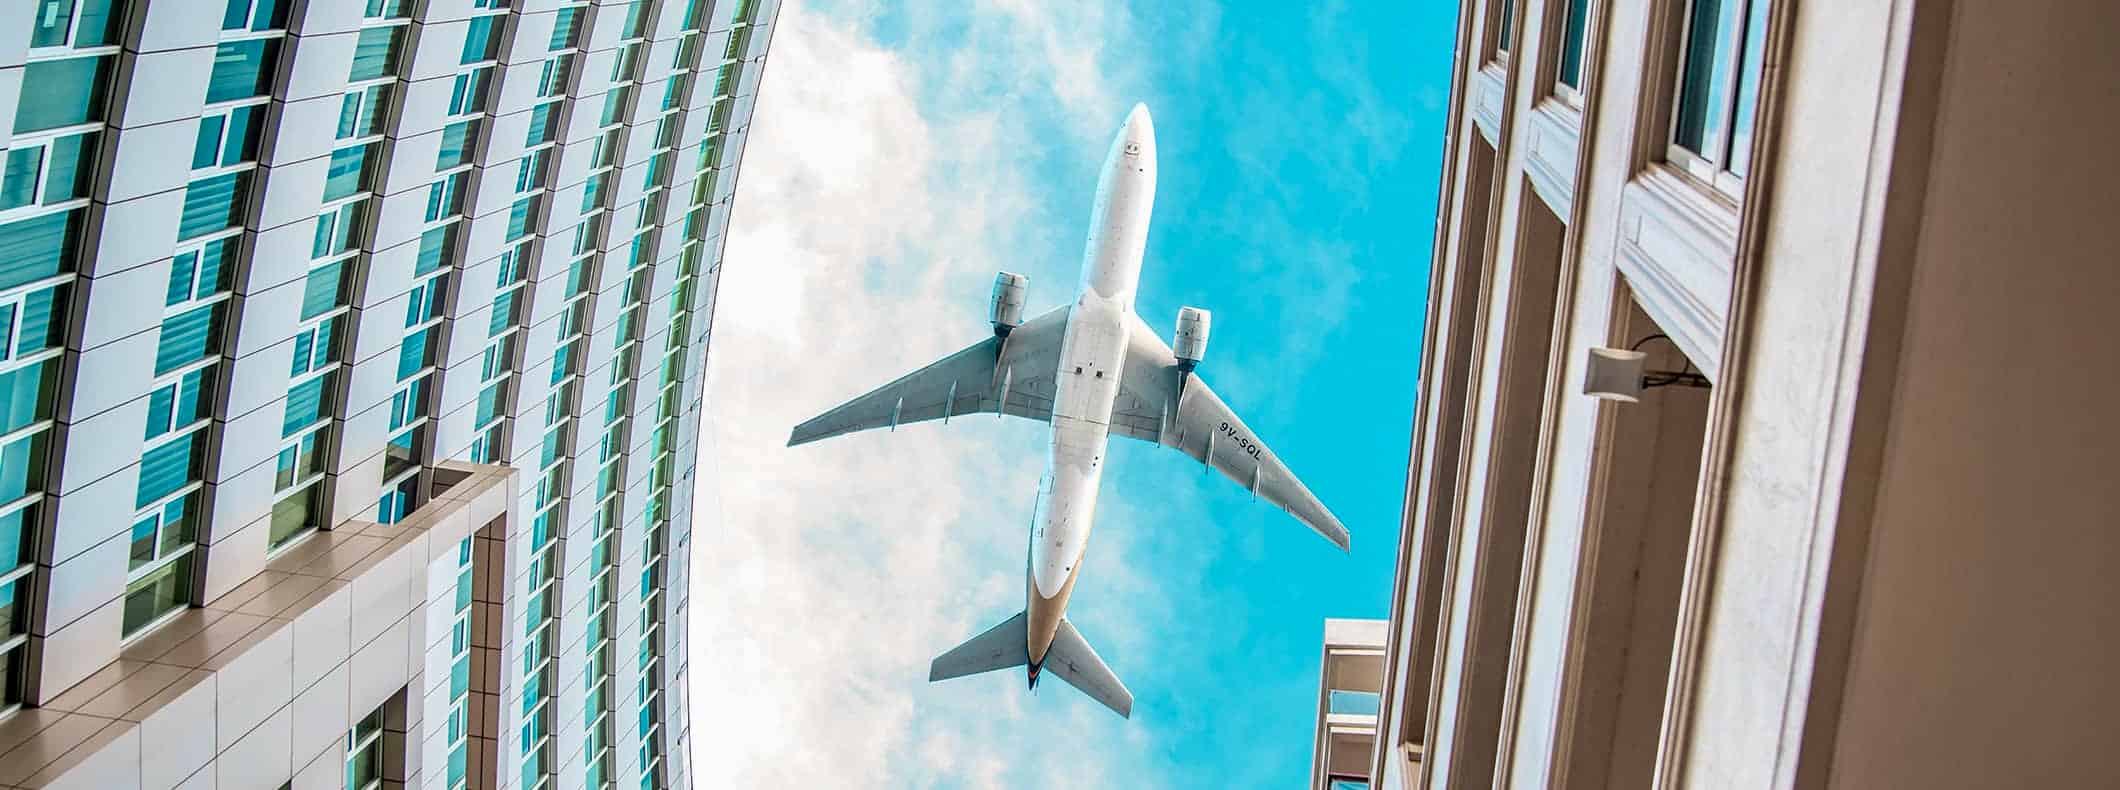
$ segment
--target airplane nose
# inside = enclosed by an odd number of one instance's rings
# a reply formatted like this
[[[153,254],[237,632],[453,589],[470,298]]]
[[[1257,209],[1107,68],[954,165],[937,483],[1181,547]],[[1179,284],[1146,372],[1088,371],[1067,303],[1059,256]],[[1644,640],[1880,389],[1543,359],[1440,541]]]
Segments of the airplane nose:
[[[1153,123],[1149,110],[1144,103],[1137,103],[1128,114],[1125,123],[1128,139],[1140,142],[1152,141],[1154,136]]]

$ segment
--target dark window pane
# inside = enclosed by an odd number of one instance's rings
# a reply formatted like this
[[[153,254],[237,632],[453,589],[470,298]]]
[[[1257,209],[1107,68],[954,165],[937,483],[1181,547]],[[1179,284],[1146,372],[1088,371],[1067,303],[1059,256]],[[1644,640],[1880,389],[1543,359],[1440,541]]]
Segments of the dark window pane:
[[[460,63],[467,64],[495,59],[499,38],[495,34],[497,16],[481,16],[471,20],[462,52]]]
[[[473,154],[479,126],[479,119],[472,119],[451,125],[444,130],[437,162],[437,170],[446,170],[469,163]]]
[[[275,504],[272,510],[269,531],[269,542],[276,547],[313,526],[317,511],[321,509],[320,488],[315,484],[308,488]]]
[[[226,135],[219,162],[224,165],[256,161],[259,141],[259,123],[263,107],[252,105],[232,110],[228,116]]]
[[[25,68],[22,84],[36,88],[22,91],[15,124],[15,133],[25,133],[104,120],[108,93],[111,55],[29,63]]]
[[[0,290],[10,289],[70,270],[77,259],[81,232],[82,210],[76,210],[43,215],[0,226]]]
[[[1771,4],[1762,0],[1753,0],[1747,14],[1733,118],[1728,171],[1741,176],[1748,172],[1759,86],[1763,65],[1765,32],[1767,27],[1767,13]]]
[[[221,141],[226,119],[218,116],[209,116],[201,119],[199,130],[194,147],[192,169],[205,169],[218,165],[221,148]]]
[[[0,210],[11,209],[29,205],[35,201],[45,150],[44,146],[29,146],[8,150],[3,170],[0,170]]]
[[[179,229],[179,240],[193,238],[224,229],[239,223],[246,205],[245,201],[248,171],[193,181],[187,186]]]
[[[1678,106],[1673,138],[1674,143],[1714,160],[1724,133],[1729,98],[1726,94],[1727,77],[1732,64],[1732,39],[1736,24],[1736,14],[1743,9],[1743,0],[1692,0],[1678,89]]]
[[[128,635],[153,622],[168,612],[188,605],[191,593],[194,556],[186,556],[130,585],[125,599],[122,632]]]
[[[438,270],[447,264],[455,249],[457,232],[460,223],[453,222],[447,225],[429,230],[423,234],[418,257],[416,261],[415,276],[423,275]]]
[[[553,32],[549,42],[549,49],[554,51],[571,48],[575,45],[575,38],[580,16],[580,9],[571,7],[562,9],[556,14]]]
[[[330,160],[323,200],[329,202],[344,198],[368,189],[368,162],[373,143],[334,151]]]
[[[162,324],[157,353],[155,374],[160,375],[218,352],[218,337],[222,323],[221,304],[208,305],[167,319]]]
[[[1558,77],[1559,83],[1580,90],[1583,68],[1588,0],[1569,0],[1564,25],[1561,57]]]
[[[334,262],[310,272],[305,284],[302,308],[302,320],[308,320],[340,306],[344,295],[345,275],[344,262]]]
[[[171,272],[165,295],[165,306],[170,306],[189,301],[192,297],[192,278],[196,271],[198,256],[197,252],[187,252],[174,257]]]
[[[22,429],[39,420],[49,417],[56,383],[57,360],[47,360],[0,374],[0,432],[10,433]],[[10,564],[0,563],[0,569],[12,568]]]
[[[221,44],[217,50],[206,98],[208,104],[266,95],[270,94],[276,70],[278,39],[255,39]]]
[[[24,299],[19,324],[13,333],[16,356],[22,356],[60,346],[64,340],[65,324],[60,313],[66,303],[66,286],[60,285],[33,293]]]
[[[400,33],[404,30],[401,26],[362,29],[357,40],[349,80],[356,82],[377,79],[395,75],[400,52]]]
[[[113,0],[81,0],[78,26],[74,41],[75,47],[88,47],[118,44],[122,35],[121,15],[113,12]]]
[[[308,380],[294,386],[289,390],[283,422],[283,436],[291,436],[325,417],[330,395],[329,388],[334,375],[326,374]]]
[[[50,168],[45,187],[43,199],[46,205],[89,196],[93,178],[95,157],[98,149],[99,133],[90,133],[54,139],[50,147]]]
[[[143,507],[170,494],[198,479],[199,446],[197,440],[201,434],[196,431],[150,449],[141,458],[135,508]]]

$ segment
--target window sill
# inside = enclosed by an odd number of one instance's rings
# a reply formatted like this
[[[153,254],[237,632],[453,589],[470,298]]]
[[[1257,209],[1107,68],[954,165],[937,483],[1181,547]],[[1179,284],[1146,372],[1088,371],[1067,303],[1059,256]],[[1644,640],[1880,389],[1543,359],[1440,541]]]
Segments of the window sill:
[[[1713,379],[1717,373],[1730,293],[1738,220],[1737,206],[1728,199],[1662,163],[1654,163],[1623,188],[1616,262],[1646,309],[1703,372]]]

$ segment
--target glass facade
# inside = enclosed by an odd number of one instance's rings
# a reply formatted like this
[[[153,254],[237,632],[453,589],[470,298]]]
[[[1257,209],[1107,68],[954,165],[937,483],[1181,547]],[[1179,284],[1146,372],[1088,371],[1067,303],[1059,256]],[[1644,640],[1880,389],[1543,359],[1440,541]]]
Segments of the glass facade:
[[[481,586],[513,649],[496,679],[475,675],[473,539],[460,544],[453,585],[440,558],[433,584],[456,593],[447,661],[448,699],[423,710],[449,755],[429,776],[459,788],[495,771],[527,789],[582,775],[590,787],[682,786],[680,706],[666,694],[682,663],[668,656],[683,560],[668,553],[685,526],[697,401],[685,395],[704,363],[704,327],[728,204],[724,185],[733,166],[743,72],[764,48],[752,2],[649,0],[628,2],[469,0],[442,20],[426,2],[356,0],[357,28],[331,37],[346,72],[320,113],[283,117],[285,73],[319,40],[287,35],[325,5],[276,0],[205,0],[196,21],[196,113],[167,124],[112,128],[114,85],[143,85],[122,40],[142,36],[144,0],[26,0],[31,26],[14,115],[0,154],[0,690],[0,717],[42,678],[38,702],[78,679],[43,658],[28,622],[115,629],[119,651],[188,629],[185,609],[219,604],[261,564],[295,562],[378,527],[417,516],[467,461],[516,468],[506,564],[530,572]],[[346,733],[347,786],[391,782],[389,734],[371,720]],[[114,583],[119,554],[126,573],[99,618],[50,611],[50,590],[78,588],[89,564]],[[118,538],[90,556],[53,522],[83,511]],[[145,140],[167,148],[171,167],[97,176]],[[518,751],[483,755],[472,709],[488,703]],[[579,727],[585,750],[560,752],[558,729]],[[161,249],[140,249],[134,227],[167,235]],[[73,492],[115,512],[61,506]],[[86,259],[113,279],[76,277]],[[92,372],[99,387],[78,389],[72,377]]]

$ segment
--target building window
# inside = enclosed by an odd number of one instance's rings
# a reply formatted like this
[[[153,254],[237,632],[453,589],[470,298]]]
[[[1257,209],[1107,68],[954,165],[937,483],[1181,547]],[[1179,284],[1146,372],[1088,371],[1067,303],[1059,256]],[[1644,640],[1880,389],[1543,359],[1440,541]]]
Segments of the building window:
[[[167,615],[188,606],[190,601],[195,558],[193,550],[186,544],[181,554],[158,566],[127,585],[122,618],[122,633],[129,637]]]
[[[247,209],[247,189],[250,172],[244,171],[196,180],[187,185],[178,231],[179,240],[186,240],[223,230],[240,223],[243,212]]]
[[[474,156],[481,126],[481,119],[473,118],[449,126],[444,129],[438,153],[436,167],[437,171],[448,170],[470,164]]]
[[[367,28],[360,31],[356,43],[353,60],[348,79],[353,83],[396,76],[402,45],[402,35],[404,26],[394,26]]]
[[[249,105],[231,109],[223,113],[213,113],[202,118],[195,144],[192,168],[196,170],[230,166],[256,161],[264,105]]]
[[[495,60],[501,39],[498,33],[498,22],[502,17],[497,15],[474,17],[470,22],[460,60],[461,65]]]
[[[382,755],[382,729],[383,709],[379,708],[364,717],[348,733],[346,741],[345,764],[345,787],[349,790],[374,790],[383,784]]]
[[[208,104],[269,95],[277,72],[277,57],[279,41],[276,37],[223,43],[217,49],[206,96]]]
[[[1681,40],[1680,60],[1674,92],[1674,109],[1668,158],[1692,175],[1729,192],[1737,191],[1748,168],[1763,55],[1769,0],[1692,0]]]
[[[287,0],[228,0],[221,29],[228,31],[263,31],[284,29],[287,21]]]
[[[113,56],[97,56],[29,63],[24,69],[23,84],[36,86],[36,90],[24,90],[20,96],[14,130],[18,134],[83,124],[104,122]]]
[[[64,47],[84,48],[117,44],[122,33],[122,16],[113,10],[113,0],[35,0],[29,47],[33,49]]]
[[[52,205],[88,196],[95,170],[94,166],[100,135],[95,131],[34,142],[18,140],[7,152],[0,174],[0,211],[36,204]]]
[[[336,135],[340,140],[366,137],[381,134],[384,130],[387,114],[388,104],[392,94],[393,84],[381,84],[349,92],[343,96]]]
[[[1565,14],[1562,20],[1559,59],[1556,72],[1556,93],[1575,104],[1581,104],[1581,94],[1587,45],[1589,0],[1566,0]]]
[[[1494,59],[1503,62],[1507,62],[1513,38],[1515,20],[1514,16],[1515,0],[1499,0],[1495,27],[1496,33],[1493,43]]]
[[[330,156],[323,198],[325,202],[336,201],[370,189],[372,170],[369,165],[376,144],[371,143],[336,150]]]

